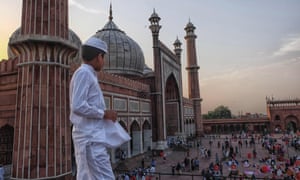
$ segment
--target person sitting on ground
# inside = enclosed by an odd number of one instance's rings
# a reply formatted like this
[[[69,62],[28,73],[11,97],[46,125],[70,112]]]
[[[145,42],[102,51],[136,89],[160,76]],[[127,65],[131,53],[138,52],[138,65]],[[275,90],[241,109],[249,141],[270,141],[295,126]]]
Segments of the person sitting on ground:
[[[246,168],[250,166],[249,161],[250,160],[244,160],[243,163],[243,167],[247,167]]]

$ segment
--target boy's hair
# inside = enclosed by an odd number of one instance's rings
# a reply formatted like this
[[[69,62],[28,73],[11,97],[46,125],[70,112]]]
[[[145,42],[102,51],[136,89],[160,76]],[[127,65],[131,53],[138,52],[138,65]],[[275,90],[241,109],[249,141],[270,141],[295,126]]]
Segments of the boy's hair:
[[[84,61],[90,61],[94,59],[94,58],[100,54],[104,55],[105,53],[105,52],[97,48],[85,45],[82,45],[82,49],[81,47],[82,53],[82,57]]]

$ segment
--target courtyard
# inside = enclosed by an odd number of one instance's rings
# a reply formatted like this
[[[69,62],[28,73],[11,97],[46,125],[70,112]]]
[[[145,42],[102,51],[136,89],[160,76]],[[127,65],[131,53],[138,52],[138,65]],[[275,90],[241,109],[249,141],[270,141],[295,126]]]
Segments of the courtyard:
[[[283,138],[283,134],[273,134],[264,139],[258,135],[242,137],[229,135],[207,135],[200,139],[188,143],[189,148],[185,150],[173,150],[176,148],[170,148],[163,152],[164,155],[149,157],[144,157],[145,161],[144,168],[151,167],[152,158],[155,162],[155,173],[148,168],[148,170],[142,170],[141,165],[141,161],[136,161],[131,165],[137,167],[133,171],[128,173],[143,171],[141,177],[145,175],[144,179],[160,179],[164,180],[183,179],[202,179],[203,176],[210,177],[214,176],[215,179],[220,179],[232,177],[246,178],[267,179],[282,179],[292,176],[297,180],[297,177],[300,165],[300,152],[285,142],[287,138]],[[228,152],[224,151],[226,141],[228,141],[234,152],[234,158],[230,157]],[[192,160],[199,159],[199,167],[192,168]],[[180,171],[176,169],[178,162],[181,166]],[[270,146],[269,151],[267,148],[269,141],[273,141]],[[252,136],[254,140],[254,143],[250,144]],[[294,161],[292,165],[288,165],[289,161]],[[256,153],[255,158],[253,155],[253,149]],[[239,146],[239,140],[243,144]],[[206,152],[209,151],[209,155],[202,152]],[[221,168],[222,174],[219,173]],[[211,171],[210,175],[206,174]]]

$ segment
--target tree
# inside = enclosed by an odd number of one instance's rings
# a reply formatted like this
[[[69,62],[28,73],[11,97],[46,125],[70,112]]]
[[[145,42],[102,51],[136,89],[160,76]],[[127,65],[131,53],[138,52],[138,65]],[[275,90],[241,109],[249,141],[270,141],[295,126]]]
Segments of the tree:
[[[209,111],[208,114],[204,114],[203,117],[205,119],[223,119],[232,118],[231,112],[229,108],[223,105],[222,105],[218,106],[218,107],[213,110],[215,111]]]

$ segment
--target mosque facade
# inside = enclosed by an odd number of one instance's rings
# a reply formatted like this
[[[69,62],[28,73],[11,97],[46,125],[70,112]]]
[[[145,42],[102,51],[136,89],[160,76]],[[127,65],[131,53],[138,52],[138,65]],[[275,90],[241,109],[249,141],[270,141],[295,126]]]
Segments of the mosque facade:
[[[7,165],[13,179],[35,179],[39,178],[56,179],[67,179],[71,176],[72,166],[72,156],[71,125],[69,119],[69,82],[73,73],[80,65],[80,50],[81,40],[68,26],[68,0],[60,0],[60,2],[48,0],[41,1],[37,0],[23,1],[21,26],[10,36],[8,52],[9,59],[0,62],[0,137],[1,144],[0,155],[0,164]],[[203,121],[201,107],[202,99],[200,94],[199,73],[199,67],[197,61],[195,26],[189,21],[185,28],[186,34],[184,38],[186,43],[188,86],[188,98],[183,97],[182,82],[181,43],[177,37],[174,43],[173,51],[159,39],[159,32],[161,28],[159,15],[154,11],[149,18],[149,27],[153,42],[153,70],[146,65],[142,49],[139,45],[114,23],[111,6],[110,9],[108,22],[93,35],[107,42],[109,52],[106,56],[106,62],[103,71],[98,73],[99,84],[102,88],[107,108],[116,110],[118,114],[118,121],[131,137],[131,141],[124,144],[119,148],[110,150],[113,164],[120,159],[120,151],[129,158],[142,154],[148,151],[159,151],[168,148],[168,142],[175,138],[197,137],[207,133],[214,132],[218,126],[211,121]],[[290,120],[299,129],[299,113]],[[267,127],[271,125],[269,119],[256,122]]]

